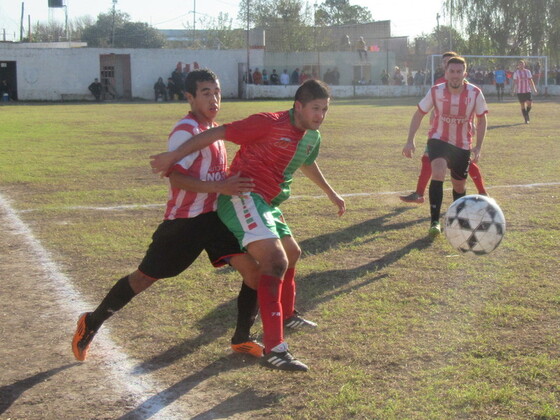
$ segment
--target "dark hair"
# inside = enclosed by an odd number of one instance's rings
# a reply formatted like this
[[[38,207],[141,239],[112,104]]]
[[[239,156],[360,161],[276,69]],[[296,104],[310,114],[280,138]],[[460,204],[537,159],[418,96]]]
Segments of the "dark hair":
[[[458,56],[460,55],[453,51],[449,51],[442,54],[442,60],[443,58],[452,57]]]
[[[197,83],[200,82],[218,82],[218,76],[212,71],[208,69],[197,69],[189,72],[185,80],[185,88],[186,92],[191,94],[194,97],[196,97]]]
[[[463,57],[457,56],[455,56],[450,59],[449,60],[446,65],[446,69],[451,64],[461,64],[465,66],[465,70],[467,68],[467,64],[465,59]]]
[[[294,100],[298,101],[304,105],[313,100],[318,99],[326,99],[330,98],[330,90],[329,86],[325,83],[321,81],[313,79],[307,80],[297,89]]]

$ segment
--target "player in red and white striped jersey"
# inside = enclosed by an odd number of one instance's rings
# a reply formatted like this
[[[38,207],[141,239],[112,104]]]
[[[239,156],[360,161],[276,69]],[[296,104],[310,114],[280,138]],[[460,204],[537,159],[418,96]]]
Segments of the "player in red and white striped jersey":
[[[417,182],[416,190],[409,194],[400,196],[401,201],[409,203],[413,203],[422,204],[424,201],[424,194],[429,181],[431,177],[431,165],[426,146],[425,151],[421,159],[421,170]],[[479,194],[487,195],[482,175],[479,167],[474,161],[469,166],[469,175],[473,181],[477,189]],[[453,51],[449,51],[442,54],[442,75],[435,80],[434,85],[436,85],[447,82],[444,72],[445,72],[445,67],[449,59],[459,55]],[[430,124],[433,122],[434,114],[433,111],[430,116]]]
[[[258,357],[262,356],[262,346],[249,338],[249,332],[258,311],[257,294],[256,290],[259,279],[259,271],[255,260],[241,251],[238,241],[216,215],[218,193],[230,194],[252,191],[254,184],[251,179],[238,176],[227,177],[227,157],[223,142],[219,141],[183,159],[172,168],[169,175],[170,195],[163,221],[152,236],[152,242],[137,270],[117,281],[97,308],[80,316],[72,344],[74,355],[79,360],[85,360],[91,341],[103,323],[132,300],[137,295],[159,279],[176,276],[189,267],[203,251],[207,253],[211,263],[218,267],[229,263],[242,274],[244,281],[238,297],[238,319],[237,328],[232,339],[232,347],[234,351],[251,354]],[[220,108],[221,94],[219,81],[214,73],[208,70],[196,70],[189,73],[186,80],[186,93],[191,109],[188,115],[178,122],[169,136],[168,149],[173,150],[192,137],[216,125],[214,121]]]
[[[483,94],[479,88],[465,81],[466,71],[466,61],[461,57],[453,57],[447,62],[445,75],[448,83],[433,86],[427,94],[420,102],[410,124],[408,140],[403,149],[403,155],[411,158],[415,148],[415,136],[425,115],[434,109],[434,119],[428,134],[428,152],[431,164],[432,174],[429,190],[431,217],[430,236],[436,236],[442,231],[439,221],[443,196],[443,183],[448,168],[450,169],[453,187],[453,196],[455,200],[465,195],[465,186],[471,152],[475,163],[479,158],[486,131],[487,123],[486,116],[488,109]],[[472,133],[474,116],[477,116],[476,135],[476,146],[472,148]]]
[[[526,124],[530,123],[530,118],[529,114],[532,108],[532,91],[536,94],[538,93],[530,70],[525,68],[526,64],[524,60],[520,60],[518,63],[518,68],[513,74],[512,94],[517,93],[517,97],[521,107],[521,111]]]

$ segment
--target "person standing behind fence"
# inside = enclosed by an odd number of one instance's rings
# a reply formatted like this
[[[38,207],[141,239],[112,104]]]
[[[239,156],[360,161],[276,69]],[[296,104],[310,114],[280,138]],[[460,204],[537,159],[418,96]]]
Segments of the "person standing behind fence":
[[[494,82],[496,86],[497,96],[499,102],[503,101],[505,83],[506,81],[506,74],[505,70],[501,67],[499,66],[494,72]]]
[[[529,114],[532,108],[532,90],[537,95],[537,90],[533,80],[531,71],[525,68],[526,64],[524,60],[520,60],[518,63],[518,69],[513,74],[513,81],[512,94],[517,93],[517,97],[521,107],[521,111],[526,124],[529,124],[530,120]]]
[[[356,46],[359,56],[360,60],[366,60],[367,58],[367,49],[365,41],[362,35],[358,40],[356,44]]]

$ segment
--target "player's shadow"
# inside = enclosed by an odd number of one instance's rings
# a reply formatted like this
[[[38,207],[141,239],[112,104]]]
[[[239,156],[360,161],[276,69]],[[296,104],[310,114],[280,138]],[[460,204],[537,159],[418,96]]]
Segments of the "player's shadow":
[[[311,254],[318,254],[326,251],[330,249],[353,244],[356,238],[377,233],[383,233],[389,231],[407,229],[425,220],[415,220],[404,222],[391,224],[386,222],[392,218],[412,209],[412,207],[397,207],[391,212],[383,215],[336,231],[306,239],[299,243],[302,253],[302,259]]]
[[[397,223],[386,223],[392,218],[412,209],[412,207],[397,207],[392,212],[348,227],[343,229],[310,238],[303,241],[299,242],[300,247],[302,250],[302,259],[311,254],[318,254],[326,251],[330,249],[353,244],[357,237],[390,231],[408,229],[417,224],[424,222],[427,219],[420,219]],[[370,239],[375,241],[375,238]]]
[[[310,310],[341,295],[345,295],[386,277],[386,274],[381,273],[371,276],[371,274],[379,271],[388,266],[393,264],[412,251],[425,249],[431,246],[432,240],[427,237],[417,239],[412,242],[381,257],[354,268],[349,269],[347,268],[317,272],[301,277],[297,279],[297,286],[299,301],[302,302],[306,310]],[[359,282],[354,282],[362,277],[364,279]],[[351,282],[352,286],[348,286]]]
[[[36,385],[45,381],[60,372],[79,364],[77,362],[65,365],[42,372],[36,374],[8,385],[0,386],[0,414],[4,413],[21,395],[24,392],[32,388]]]
[[[232,355],[221,358],[213,362],[201,370],[185,378],[147,399],[134,409],[126,414],[120,417],[119,420],[133,420],[148,419],[155,415],[164,408],[188,393],[198,385],[212,377],[227,371],[238,369],[247,365],[239,355],[233,354]],[[252,390],[246,390],[222,402],[212,409],[195,417],[198,419],[214,419],[216,414],[230,414],[253,410],[265,407],[278,400],[272,393],[263,397],[256,396]]]
[[[171,347],[167,350],[139,364],[134,368],[133,373],[139,375],[148,372],[155,371],[170,365],[188,355],[195,352],[199,348],[209,344],[224,336],[229,329],[235,326],[237,309],[237,295],[236,297],[215,307],[204,317],[193,324],[193,329],[199,330],[199,334],[195,337],[183,341]],[[227,322],[223,322],[223,313],[232,314],[227,318]],[[238,285],[241,286],[241,280]]]
[[[525,123],[518,123],[514,124],[496,125],[488,126],[487,130],[491,130],[503,128],[508,128],[518,126],[525,125]]]

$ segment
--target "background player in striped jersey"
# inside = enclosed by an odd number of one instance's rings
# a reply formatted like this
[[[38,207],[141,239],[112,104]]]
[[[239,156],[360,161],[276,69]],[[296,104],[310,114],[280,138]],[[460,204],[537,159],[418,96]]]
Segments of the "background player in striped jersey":
[[[465,195],[465,186],[471,152],[475,163],[479,158],[486,131],[487,125],[486,115],[488,111],[487,105],[481,90],[477,87],[465,81],[466,71],[466,61],[461,57],[452,57],[447,62],[445,75],[448,83],[433,86],[419,104],[416,112],[412,118],[409,130],[408,140],[403,149],[403,155],[411,158],[415,149],[415,136],[420,126],[423,117],[433,109],[434,113],[434,119],[428,134],[428,152],[431,163],[432,175],[429,190],[431,221],[429,232],[430,236],[437,236],[442,232],[439,220],[443,195],[443,183],[448,167],[451,171],[451,178],[453,186],[453,199],[455,200]],[[476,144],[472,151],[472,129],[473,121],[475,114],[477,118],[476,133]]]
[[[424,203],[424,194],[432,173],[430,160],[428,155],[427,146],[421,160],[421,170],[417,182],[417,186],[415,191],[407,195],[400,196],[400,200],[409,203],[415,203],[420,204]],[[479,194],[487,195],[484,184],[483,178],[479,168],[475,161],[469,165],[469,175],[473,181],[477,189]],[[449,59],[459,55],[453,51],[449,51],[442,54],[442,72],[439,78],[435,80],[434,85],[448,82],[445,76],[445,68]],[[433,111],[430,116],[430,124],[432,124],[434,116]]]
[[[254,186],[252,180],[238,175],[227,177],[227,157],[224,145],[221,140],[184,159],[174,165],[169,176],[170,186],[170,195],[163,221],[153,235],[151,243],[138,269],[117,281],[96,309],[80,316],[72,344],[74,355],[79,360],[85,360],[91,342],[103,322],[130,302],[136,295],[149,287],[159,279],[176,276],[189,267],[204,249],[212,264],[217,267],[229,263],[242,274],[244,281],[238,297],[238,323],[232,342],[233,350],[258,357],[262,356],[262,346],[249,338],[249,332],[258,311],[257,295],[256,290],[259,278],[259,271],[254,259],[242,252],[236,239],[216,214],[218,193],[231,194],[251,191]],[[217,125],[214,121],[220,108],[221,92],[218,77],[209,70],[193,70],[186,78],[186,93],[191,109],[188,115],[178,122],[169,136],[168,147],[171,151],[195,135]]]
[[[517,97],[521,107],[521,112],[527,125],[530,121],[530,116],[529,114],[532,108],[532,91],[537,95],[537,90],[533,80],[532,74],[530,70],[525,68],[526,64],[524,60],[519,60],[517,69],[513,74],[512,94],[517,93]]]
[[[315,326],[315,324],[302,318],[295,310],[295,267],[301,251],[282,215],[278,206],[289,197],[294,172],[299,168],[311,180],[320,187],[337,207],[339,216],[345,212],[345,202],[326,181],[316,162],[321,139],[318,129],[326,116],[330,100],[330,93],[327,85],[318,80],[308,80],[299,87],[295,95],[293,108],[289,111],[256,114],[244,119],[203,132],[174,151],[153,156],[151,164],[154,172],[166,173],[172,163],[191,153],[220,139],[228,140],[240,145],[231,166],[230,170],[252,178],[256,184],[252,193],[237,195],[220,195],[218,206],[218,214],[252,256],[258,261],[261,272],[258,289],[258,297],[263,325],[265,354],[262,360],[263,365],[275,369],[297,371],[307,371],[308,367],[292,356],[284,339],[284,327]]]

